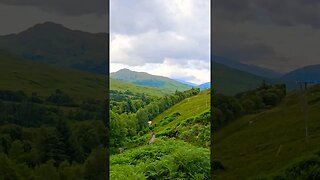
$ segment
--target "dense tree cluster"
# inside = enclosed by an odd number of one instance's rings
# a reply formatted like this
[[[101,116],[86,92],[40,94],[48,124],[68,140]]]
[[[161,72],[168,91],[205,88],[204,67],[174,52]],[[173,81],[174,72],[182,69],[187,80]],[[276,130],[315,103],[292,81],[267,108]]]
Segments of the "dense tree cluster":
[[[0,91],[0,167],[0,179],[46,179],[50,176],[50,179],[106,179],[106,165],[105,148],[107,145],[107,133],[104,122],[102,120],[102,102],[94,100],[85,100],[76,104],[75,100],[60,90],[56,90],[48,98],[44,99],[38,96],[34,93],[28,96],[23,91]]]
[[[274,85],[268,85],[264,83],[256,89],[238,94],[234,96],[227,96],[220,94],[214,94],[213,100],[214,120],[214,128],[216,129],[226,124],[231,121],[235,120],[237,118],[242,115],[254,113],[273,107],[279,103],[286,95],[286,87],[284,84]]]
[[[200,92],[200,89],[193,89],[182,92],[177,91],[173,94],[165,96],[161,98],[153,98],[153,101],[150,101],[151,97],[146,96],[142,94],[135,94],[128,91],[124,93],[120,93],[117,96],[117,91],[112,91],[111,99],[114,101],[110,103],[113,108],[111,108],[110,113],[110,146],[115,152],[116,148],[117,148],[122,146],[126,140],[128,140],[134,136],[138,135],[142,135],[150,130],[148,126],[148,121],[153,119],[167,109],[186,98],[196,95]],[[124,103],[131,104],[130,101],[138,100],[138,96],[140,98],[142,106],[136,111],[117,111],[118,109],[116,108],[115,99],[119,100],[118,105],[119,103],[126,104]],[[131,96],[134,99],[130,99]],[[123,100],[127,102],[119,101]]]

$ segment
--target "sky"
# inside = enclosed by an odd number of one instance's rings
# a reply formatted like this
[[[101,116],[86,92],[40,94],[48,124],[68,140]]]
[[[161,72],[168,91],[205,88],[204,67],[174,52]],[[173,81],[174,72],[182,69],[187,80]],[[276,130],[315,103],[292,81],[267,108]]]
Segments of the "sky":
[[[105,0],[37,0],[0,0],[0,23],[1,21],[0,35],[4,35],[14,33],[18,33],[28,28],[37,24],[49,21],[61,24],[71,29],[80,30],[95,33],[108,31],[108,19],[107,12],[108,14],[107,1]]]
[[[131,70],[169,77],[173,79],[178,79],[198,84],[204,83],[210,81],[210,18],[210,0],[141,0],[137,1],[127,0],[110,0],[110,72],[114,72],[126,67]]]
[[[319,49],[320,41],[320,1],[316,0],[224,0],[213,0],[213,34],[214,54],[234,59],[243,63],[256,65],[284,73],[309,65],[320,64],[320,53]]]

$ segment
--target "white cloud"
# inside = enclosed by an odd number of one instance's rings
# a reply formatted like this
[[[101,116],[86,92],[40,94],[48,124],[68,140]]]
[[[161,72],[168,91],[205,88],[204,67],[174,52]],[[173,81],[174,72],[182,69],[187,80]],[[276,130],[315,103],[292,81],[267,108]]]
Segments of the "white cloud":
[[[143,71],[159,75],[186,80],[193,82],[200,83],[209,81],[210,68],[209,43],[210,24],[209,19],[210,13],[209,0],[142,0],[133,2],[129,0],[110,0],[111,17],[110,25],[111,31],[110,51],[111,61],[110,67],[111,72],[122,68],[126,68]]]

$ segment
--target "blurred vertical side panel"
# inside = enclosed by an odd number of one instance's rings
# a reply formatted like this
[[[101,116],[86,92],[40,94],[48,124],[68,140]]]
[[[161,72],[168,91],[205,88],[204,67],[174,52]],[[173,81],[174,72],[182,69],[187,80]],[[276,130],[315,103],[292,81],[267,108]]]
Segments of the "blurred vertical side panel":
[[[0,20],[1,24],[0,35],[0,179],[108,179],[108,159],[106,155],[108,140],[107,134],[108,104],[104,102],[107,96],[109,67],[108,10],[108,1],[100,0],[85,1],[73,0],[64,1],[46,0],[25,1],[21,0],[11,1],[0,0]]]
[[[214,35],[213,42],[214,46],[212,55],[213,79],[215,91],[213,98],[213,105],[214,121],[213,126],[214,146],[213,150],[216,163],[214,170],[215,179],[319,179],[320,170],[319,166],[320,162],[319,152],[320,148],[319,139],[320,129],[319,114],[320,100],[320,72],[319,47],[320,32],[319,25],[320,13],[319,15],[320,1],[280,0],[246,0],[242,1],[230,0],[213,0],[213,31]]]

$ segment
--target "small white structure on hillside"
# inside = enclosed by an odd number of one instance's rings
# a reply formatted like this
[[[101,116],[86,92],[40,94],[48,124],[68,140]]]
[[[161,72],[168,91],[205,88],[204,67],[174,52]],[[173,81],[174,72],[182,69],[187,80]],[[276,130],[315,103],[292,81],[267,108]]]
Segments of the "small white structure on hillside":
[[[155,134],[153,132],[152,137],[149,142],[149,144],[154,142],[156,137],[155,138]]]
[[[149,126],[152,125],[152,121],[148,121]]]

